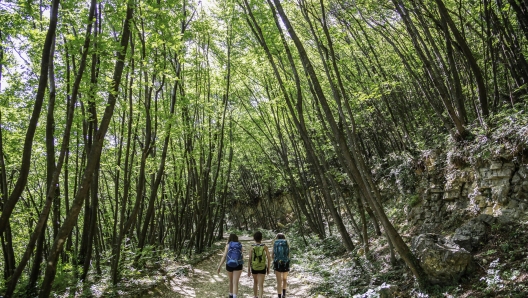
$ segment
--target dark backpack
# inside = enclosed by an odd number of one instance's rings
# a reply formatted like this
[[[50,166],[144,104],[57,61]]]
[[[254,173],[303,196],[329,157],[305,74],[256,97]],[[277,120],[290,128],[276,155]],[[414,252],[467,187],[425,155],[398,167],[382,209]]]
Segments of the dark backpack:
[[[253,253],[251,266],[253,270],[260,271],[265,269],[266,267],[266,259],[265,250],[264,252],[265,245],[261,244],[256,244],[254,245],[253,246]]]
[[[243,264],[242,249],[242,244],[239,242],[229,242],[228,246],[228,250],[226,258],[226,265],[233,268],[238,267],[238,266]]]
[[[274,268],[280,270],[289,268],[289,261],[290,263],[289,254],[289,246],[287,240],[283,239],[278,239],[276,240],[275,240],[273,249],[274,253]]]

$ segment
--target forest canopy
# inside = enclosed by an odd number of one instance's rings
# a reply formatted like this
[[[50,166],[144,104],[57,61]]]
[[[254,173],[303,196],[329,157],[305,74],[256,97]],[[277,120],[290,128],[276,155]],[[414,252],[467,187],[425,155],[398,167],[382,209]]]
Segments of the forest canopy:
[[[427,283],[414,256],[385,213],[374,173],[376,162],[397,155],[419,156],[421,151],[440,147],[448,140],[461,144],[490,133],[507,119],[524,114],[528,95],[528,3],[523,0],[494,1],[430,0],[353,1],[335,0],[62,0],[34,1],[5,0],[0,3],[0,224],[4,296],[20,294],[49,297],[55,277],[66,268],[73,268],[79,281],[92,273],[109,272],[113,283],[119,283],[124,263],[139,262],[148,254],[170,251],[180,256],[201,253],[230,228],[280,230],[286,218],[299,220],[299,228],[322,238],[328,237],[331,221],[347,251],[355,249],[353,236],[368,246],[367,217],[380,224],[388,240],[422,285]],[[286,194],[291,198],[289,211],[279,206],[276,199]],[[524,154],[520,145],[511,154]],[[526,132],[516,131],[521,139]]]

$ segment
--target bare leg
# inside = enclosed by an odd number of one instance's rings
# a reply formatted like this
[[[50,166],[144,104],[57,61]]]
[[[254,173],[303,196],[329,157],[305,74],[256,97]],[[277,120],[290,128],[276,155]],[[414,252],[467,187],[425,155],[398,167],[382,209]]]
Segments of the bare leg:
[[[238,286],[240,277],[242,273],[242,270],[238,270],[233,272],[233,294],[238,295]]]
[[[277,286],[277,294],[282,294],[282,273],[277,271],[275,271]]]
[[[263,289],[265,277],[267,275],[263,274],[258,274],[258,283],[259,293],[258,297],[261,298],[263,298],[264,292],[264,287]]]
[[[282,272],[282,289],[285,290],[287,289],[287,282],[288,272],[284,272],[283,274]]]
[[[229,272],[228,270],[229,284],[229,293],[233,293],[233,272]]]
[[[253,277],[253,287],[254,297],[258,297],[258,278],[259,274],[254,274],[252,275]]]

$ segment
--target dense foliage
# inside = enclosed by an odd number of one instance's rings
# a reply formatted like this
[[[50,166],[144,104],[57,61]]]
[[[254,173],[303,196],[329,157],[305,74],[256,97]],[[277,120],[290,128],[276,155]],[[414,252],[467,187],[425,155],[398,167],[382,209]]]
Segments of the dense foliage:
[[[155,0],[27,1],[9,0],[0,2],[0,170],[3,291],[6,297],[17,295],[48,297],[58,268],[68,268],[79,281],[91,274],[110,273],[113,283],[118,283],[126,261],[140,267],[146,256],[172,250],[177,256],[202,252],[224,234],[225,227],[281,229],[286,220],[297,219],[300,233],[306,230],[324,240],[334,226],[345,249],[355,249],[351,234],[369,250],[367,221],[374,223],[379,237],[383,229],[392,257],[396,249],[421,284],[426,284],[418,264],[385,213],[376,180],[375,162],[396,156],[418,156],[421,150],[441,146],[447,137],[459,144],[496,132],[510,119],[524,119],[528,92],[528,3],[523,0],[493,1],[431,0],[406,1],[280,0]],[[519,129],[517,139],[508,156],[526,156],[528,130]],[[291,205],[285,207],[277,197],[289,196]]]

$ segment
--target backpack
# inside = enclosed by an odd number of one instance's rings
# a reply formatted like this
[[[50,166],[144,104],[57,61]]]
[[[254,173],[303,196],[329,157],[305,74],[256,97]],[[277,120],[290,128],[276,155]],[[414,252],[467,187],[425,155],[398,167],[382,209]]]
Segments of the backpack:
[[[285,269],[289,269],[289,261],[290,263],[289,254],[289,246],[286,239],[277,239],[274,243],[274,249],[273,247],[274,257],[274,268],[280,270]]]
[[[253,270],[260,271],[265,269],[266,267],[266,256],[264,250],[265,245],[261,244],[257,244],[253,245],[253,253],[251,266]]]
[[[229,242],[228,246],[228,250],[226,258],[226,265],[233,268],[238,267],[238,266],[243,264],[242,249],[242,244],[239,242]]]

